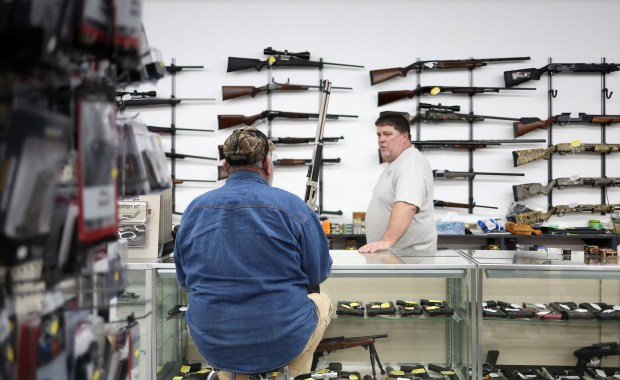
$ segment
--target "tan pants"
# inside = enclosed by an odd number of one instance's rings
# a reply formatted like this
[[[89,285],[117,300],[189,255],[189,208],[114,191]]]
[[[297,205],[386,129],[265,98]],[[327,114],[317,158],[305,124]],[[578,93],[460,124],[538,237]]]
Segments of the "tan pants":
[[[288,364],[289,370],[289,375],[291,379],[303,373],[309,373],[311,369],[312,359],[316,348],[322,339],[325,331],[331,320],[332,308],[332,302],[328,295],[322,292],[308,294],[308,297],[313,301],[317,308],[318,316],[318,323],[314,331],[301,354],[300,354]],[[222,371],[218,373],[219,380],[230,380],[230,373],[226,371]],[[238,373],[235,377],[236,380],[247,380],[249,376]]]

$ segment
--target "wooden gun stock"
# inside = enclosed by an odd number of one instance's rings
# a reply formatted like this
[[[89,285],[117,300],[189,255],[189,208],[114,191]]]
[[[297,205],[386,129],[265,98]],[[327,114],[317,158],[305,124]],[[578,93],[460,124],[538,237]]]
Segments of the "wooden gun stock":
[[[240,97],[247,96],[255,97],[259,93],[261,92],[261,88],[250,86],[222,86],[222,99],[227,100]]]
[[[232,127],[237,125],[244,124],[250,126],[262,118],[262,114],[256,114],[258,115],[249,116],[247,117],[243,115],[218,115],[218,129],[224,129]]]
[[[255,97],[258,94],[263,92],[278,91],[306,91],[311,87],[307,85],[277,84],[273,85],[268,85],[260,87],[246,86],[222,86],[222,92],[223,100],[227,100],[240,97],[247,96]]]
[[[615,123],[620,123],[620,117],[618,116],[609,116],[599,115],[601,116],[597,116],[593,117],[591,123],[597,124],[608,125]]]
[[[537,129],[546,129],[557,121],[555,117],[551,117],[551,118],[544,120],[537,118],[522,118],[518,121],[513,123],[513,132],[515,138],[521,136]]]
[[[378,92],[378,106],[380,106],[399,100],[406,98],[412,98],[416,94],[415,90],[402,90],[398,91],[386,91]]]
[[[396,77],[406,77],[408,71],[403,68],[387,68],[389,69],[371,70],[370,73],[371,85],[373,85],[387,81]]]

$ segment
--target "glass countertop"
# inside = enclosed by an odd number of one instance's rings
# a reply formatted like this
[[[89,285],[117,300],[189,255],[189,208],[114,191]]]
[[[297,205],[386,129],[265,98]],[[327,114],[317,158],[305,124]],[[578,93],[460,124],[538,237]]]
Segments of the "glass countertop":
[[[620,273],[620,266],[617,262],[617,256],[612,256],[610,260],[602,260],[600,256],[596,255],[588,255],[581,251],[573,251],[569,254],[564,255],[560,253],[556,254],[552,253],[531,251],[460,250],[461,252],[474,261],[483,269],[498,269],[529,271],[576,271],[599,272],[611,272]]]

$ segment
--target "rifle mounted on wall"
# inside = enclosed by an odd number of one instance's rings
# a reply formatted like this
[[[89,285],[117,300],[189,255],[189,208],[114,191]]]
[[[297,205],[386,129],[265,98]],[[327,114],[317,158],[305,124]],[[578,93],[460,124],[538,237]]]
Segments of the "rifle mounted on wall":
[[[616,187],[620,186],[620,177],[591,177],[579,178],[577,175],[575,178],[571,177],[565,177],[553,179],[545,185],[538,183],[532,183],[513,185],[513,193],[515,201],[521,201],[539,195],[548,195],[552,190],[554,188],[561,190],[567,187]]]
[[[460,106],[442,106],[441,104],[435,105],[424,103],[420,103],[419,106],[422,109],[426,109],[426,111],[417,113],[413,115],[405,112],[387,111],[380,112],[380,116],[392,113],[400,114],[408,120],[411,125],[419,121],[424,122],[459,121],[472,122],[480,122],[486,119],[514,121],[520,120],[516,118],[493,116],[468,114],[455,112],[455,110],[460,110]]]
[[[552,63],[540,68],[531,68],[507,71],[504,72],[504,81],[506,87],[512,87],[531,80],[539,80],[544,73],[554,74],[566,72],[569,73],[604,73],[606,74],[620,70],[620,64],[612,63]]]
[[[382,91],[378,93],[378,107],[395,101],[407,98],[411,99],[415,96],[428,95],[436,95],[440,93],[446,93],[472,95],[483,93],[493,92],[498,93],[505,90],[534,90],[537,88],[519,88],[497,87],[474,87],[452,86],[419,86],[412,90]]]
[[[546,139],[526,139],[516,140],[499,139],[495,140],[419,140],[410,141],[418,150],[439,149],[445,148],[458,149],[466,149],[470,150],[489,147],[487,146],[497,146],[505,144],[512,144],[535,143],[546,142]]]
[[[620,151],[620,144],[602,144],[583,143],[577,141],[569,143],[561,143],[550,146],[547,148],[532,149],[513,151],[513,162],[515,167],[540,159],[548,159],[552,154],[557,153],[561,155],[571,154],[575,153],[592,152],[603,154],[615,153]]]
[[[461,171],[437,170],[433,170],[433,178],[443,178],[447,179],[456,178],[464,178],[466,179],[473,178],[478,175],[504,176],[524,176],[524,173],[513,173],[491,172],[483,172]]]
[[[419,72],[427,70],[460,69],[473,69],[479,67],[485,66],[489,63],[494,62],[500,62],[526,60],[530,60],[530,57],[510,57],[506,58],[490,58],[474,59],[476,58],[457,60],[435,60],[417,61],[405,67],[401,67],[375,70],[370,71],[371,86],[398,77],[406,77],[408,72],[415,70]]]
[[[222,86],[222,96],[223,100],[227,100],[240,97],[247,96],[255,97],[257,95],[261,93],[266,93],[287,91],[307,91],[312,88],[321,89],[321,86],[292,84],[288,83],[281,83],[273,82],[261,87],[245,86]],[[333,86],[332,89],[344,89],[351,90],[351,87],[337,87]]]
[[[258,59],[231,57],[228,58],[228,63],[227,72],[231,72],[249,69],[254,69],[258,71],[265,67],[271,68],[274,67],[302,67],[321,68],[325,65],[347,67],[364,68],[364,66],[358,65],[347,64],[318,61],[311,61],[309,52],[292,53],[287,50],[282,51],[278,51],[269,47],[264,49],[264,54],[268,55],[268,59],[262,61]]]
[[[265,110],[258,114],[249,116],[239,115],[218,115],[218,129],[223,129],[232,127],[243,124],[250,126],[259,121],[259,120],[266,121],[271,121],[276,118],[303,119],[315,119],[319,117],[319,114],[315,113],[290,112],[270,110]],[[332,120],[337,120],[344,117],[351,118],[357,118],[357,115],[326,114],[325,118]]]
[[[614,211],[620,209],[620,204],[585,204],[576,206],[566,205],[560,205],[550,208],[547,212],[537,211],[530,211],[514,215],[515,223],[520,224],[534,224],[548,221],[552,215],[561,217],[568,213],[585,213],[592,214],[599,213],[603,215]]]
[[[616,123],[620,123],[620,115],[592,115],[585,113],[580,113],[574,118],[571,113],[562,113],[544,120],[533,117],[521,118],[513,124],[514,138],[518,137],[537,129],[542,129],[546,130],[551,125],[556,124],[562,126],[572,123],[587,123],[603,125],[607,126]]]

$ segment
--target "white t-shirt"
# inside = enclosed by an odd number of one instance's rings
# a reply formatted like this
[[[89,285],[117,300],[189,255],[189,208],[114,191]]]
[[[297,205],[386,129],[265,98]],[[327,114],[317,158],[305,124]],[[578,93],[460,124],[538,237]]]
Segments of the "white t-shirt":
[[[392,248],[435,251],[437,247],[437,236],[434,213],[433,194],[433,177],[432,170],[426,158],[414,146],[404,150],[392,163],[387,163],[385,169],[379,178],[373,190],[373,195],[368,207],[365,221],[367,242],[372,242],[380,240],[386,230],[394,203],[400,201],[417,206],[419,211],[414,217],[408,229],[402,237]]]

